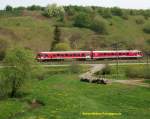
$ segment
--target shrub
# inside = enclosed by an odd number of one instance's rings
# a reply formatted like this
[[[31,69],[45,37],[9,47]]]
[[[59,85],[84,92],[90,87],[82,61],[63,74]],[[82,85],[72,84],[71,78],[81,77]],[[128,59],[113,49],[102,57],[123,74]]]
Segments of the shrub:
[[[48,17],[52,17],[63,16],[65,13],[65,11],[63,7],[61,6],[57,6],[57,4],[50,4],[52,5],[48,5],[45,10],[44,13],[44,15]]]
[[[109,75],[111,73],[111,69],[109,65],[107,63],[106,66],[101,70],[95,73],[95,75]]]
[[[127,67],[125,71],[126,76],[132,78],[144,78],[149,79],[150,78],[150,74],[149,73],[150,67],[144,66],[146,67],[137,67],[139,68],[135,67]]]
[[[112,16],[110,9],[104,9],[101,14],[103,14],[101,15],[105,18],[111,18]]]
[[[143,30],[144,32],[150,34],[150,22],[149,22],[145,24]]]
[[[140,16],[135,19],[135,20],[137,24],[143,24],[144,22],[144,18],[141,16]]]
[[[54,50],[59,51],[65,51],[70,50],[70,45],[67,43],[59,43],[55,45]]]
[[[32,11],[35,10],[42,10],[42,7],[41,7],[37,5],[31,5],[33,6],[29,6],[27,9]]]
[[[122,9],[118,8],[119,7],[115,7],[111,9],[112,14],[116,16],[122,16],[123,14],[123,13]]]
[[[13,7],[9,5],[7,5],[5,9],[7,11],[13,11]]]
[[[72,73],[79,73],[83,70],[80,70],[83,68],[79,65],[74,63],[70,65],[70,70],[68,70]]]
[[[91,23],[90,19],[91,20],[89,15],[85,13],[82,12],[80,13],[75,17],[74,22],[74,26],[77,27],[83,27],[88,28],[90,25],[90,21]]]
[[[8,46],[8,42],[7,44],[6,40],[0,40],[0,60],[3,60],[5,56],[6,50]]]
[[[105,34],[109,33],[108,32],[107,28],[107,24],[106,24],[105,20],[101,19],[97,17],[96,17],[91,24],[90,28],[94,31],[98,33]]]

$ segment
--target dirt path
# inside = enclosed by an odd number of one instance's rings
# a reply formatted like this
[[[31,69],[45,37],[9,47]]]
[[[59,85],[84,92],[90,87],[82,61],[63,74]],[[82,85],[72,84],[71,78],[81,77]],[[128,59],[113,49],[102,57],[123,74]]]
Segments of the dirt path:
[[[93,75],[95,72],[99,71],[105,67],[105,65],[103,64],[92,64],[91,66],[93,67],[90,69],[91,70],[87,72],[80,75],[79,77],[82,78],[94,78]]]
[[[144,83],[144,80],[114,80],[111,82],[116,82],[129,85],[135,85],[145,87],[150,87],[150,84],[146,83]]]
[[[120,83],[128,85],[135,85],[145,87],[149,87],[150,89],[150,84],[146,83],[144,83],[144,80],[114,80],[108,79],[108,83],[117,82],[115,83]],[[91,66],[93,67],[90,69],[91,70],[87,72],[80,75],[79,77],[82,78],[86,79],[87,77],[87,79],[92,78],[90,79],[96,78],[92,75],[96,72],[99,71],[105,67],[105,64],[92,64]]]

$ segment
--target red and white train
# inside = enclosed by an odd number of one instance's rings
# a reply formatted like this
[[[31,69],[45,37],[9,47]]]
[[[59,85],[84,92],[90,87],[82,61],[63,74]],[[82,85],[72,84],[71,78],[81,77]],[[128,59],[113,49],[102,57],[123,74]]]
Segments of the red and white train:
[[[102,59],[113,59],[117,58],[122,59],[134,59],[141,58],[143,57],[143,53],[141,51],[137,50],[120,50],[116,51],[60,51],[44,52],[38,52],[36,58],[39,61],[43,61],[60,60],[69,59],[86,60],[91,59],[95,60]]]

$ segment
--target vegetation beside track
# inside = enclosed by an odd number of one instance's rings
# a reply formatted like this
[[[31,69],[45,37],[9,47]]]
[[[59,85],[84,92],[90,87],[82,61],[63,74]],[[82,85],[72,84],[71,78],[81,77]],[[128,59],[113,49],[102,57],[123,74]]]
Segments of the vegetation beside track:
[[[101,76],[109,79],[120,79],[118,80],[127,79],[150,79],[150,75],[149,72],[150,68],[149,64],[132,64],[132,62],[129,66],[129,64],[120,65],[116,66],[118,65],[109,65],[109,73],[108,73],[104,75],[100,75],[101,73],[101,71],[96,73],[97,76]]]
[[[40,118],[44,119],[55,118],[64,119],[68,118],[77,119],[92,119],[103,118],[110,119],[115,118],[122,119],[126,118],[139,119],[143,118],[145,119],[149,119],[150,113],[150,108],[149,110],[150,105],[149,98],[150,94],[149,92],[149,88],[144,88],[136,86],[131,86],[120,84],[114,83],[110,85],[100,85],[85,83],[80,82],[79,79],[78,74],[69,72],[69,68],[67,71],[66,67],[59,67],[55,68],[53,67],[46,69],[50,71],[57,72],[57,74],[53,73],[54,74],[48,73],[46,77],[42,80],[33,79],[28,82],[19,90],[25,92],[21,95],[18,94],[18,97],[11,99],[0,100],[0,118],[5,119],[11,118],[12,119],[40,119]],[[83,116],[81,112],[100,112],[98,113],[108,112],[121,113],[121,116],[101,116],[97,115],[93,116]],[[38,100],[43,105],[32,105],[33,100]],[[65,72],[61,72],[64,68]]]

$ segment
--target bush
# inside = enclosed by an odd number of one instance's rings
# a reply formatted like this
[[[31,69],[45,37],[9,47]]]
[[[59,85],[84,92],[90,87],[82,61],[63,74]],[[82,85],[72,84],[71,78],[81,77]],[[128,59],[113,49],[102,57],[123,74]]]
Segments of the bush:
[[[104,9],[101,14],[103,14],[101,15],[105,18],[111,18],[112,17],[110,9]]]
[[[85,13],[81,13],[83,12],[80,13],[75,17],[74,22],[74,26],[77,27],[83,27],[88,28],[90,25],[91,20],[89,15]]]
[[[123,13],[122,9],[118,8],[119,7],[115,7],[111,9],[112,14],[116,16],[122,16],[123,14]]]
[[[55,45],[54,50],[59,51],[65,51],[70,50],[70,45],[67,43],[59,43]]]
[[[0,60],[3,60],[5,56],[6,51],[8,46],[8,42],[7,44],[6,40],[0,40]]]
[[[145,24],[143,30],[144,32],[150,34],[150,22],[149,22]]]
[[[109,75],[111,73],[111,69],[109,65],[107,63],[106,66],[101,70],[95,73],[95,75]]]
[[[41,7],[37,5],[31,5],[33,6],[29,6],[27,9],[32,11],[35,10],[42,10],[42,7]]]
[[[80,73],[82,70],[81,71],[82,67],[80,65],[76,64],[75,65],[74,63],[70,65],[70,70],[68,70],[72,73]]]
[[[59,16],[60,17],[64,15],[65,13],[65,11],[63,7],[61,6],[57,6],[57,4],[50,4],[52,5],[48,5],[45,10],[44,13],[45,16],[50,17],[58,17]]]
[[[135,19],[135,20],[137,24],[143,24],[144,22],[144,18],[141,16],[140,16]]]
[[[90,27],[93,31],[98,32],[96,33],[107,34],[108,33],[106,21],[105,23],[105,20],[101,19],[96,17],[93,21]]]
[[[135,67],[127,67],[125,71],[126,76],[130,78],[144,78],[149,79],[150,78],[150,74],[149,73],[150,67],[144,66],[146,67],[137,67],[139,68]]]
[[[5,9],[7,11],[13,11],[13,7],[9,5],[7,5]]]

